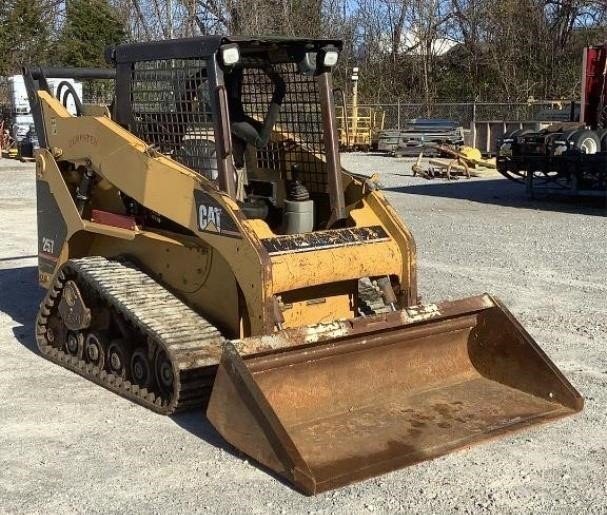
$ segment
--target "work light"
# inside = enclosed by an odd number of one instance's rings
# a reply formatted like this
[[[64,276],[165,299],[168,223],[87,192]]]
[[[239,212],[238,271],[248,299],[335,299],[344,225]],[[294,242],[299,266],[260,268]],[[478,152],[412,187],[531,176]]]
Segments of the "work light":
[[[226,45],[222,47],[221,52],[222,60],[225,66],[230,66],[234,65],[239,62],[240,56],[239,49],[236,44],[229,44],[231,45]]]
[[[327,67],[331,67],[335,66],[338,60],[338,54],[337,50],[327,50],[324,55],[323,60],[323,65]]]

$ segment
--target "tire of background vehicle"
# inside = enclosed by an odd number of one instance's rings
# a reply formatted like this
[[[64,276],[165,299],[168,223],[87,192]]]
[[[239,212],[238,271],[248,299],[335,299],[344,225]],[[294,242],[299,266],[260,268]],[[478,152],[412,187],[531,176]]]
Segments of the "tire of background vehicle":
[[[516,129],[514,130],[508,131],[503,134],[502,139],[502,140],[511,139],[515,136],[522,130],[520,129]]]
[[[607,129],[600,129],[596,131],[598,137],[601,143],[600,148],[603,152],[607,151]]]
[[[513,140],[513,138],[526,134],[533,131],[525,131],[521,129],[514,129],[516,130],[508,131],[502,136],[501,140],[503,144],[506,143],[506,140]]]
[[[570,134],[567,140],[570,142],[578,149],[584,153],[589,154],[595,154],[601,150],[601,141],[598,136],[594,131],[586,129],[580,129]]]
[[[510,131],[506,131],[502,136],[497,138],[496,140],[496,144],[500,143],[499,144],[498,149],[497,147],[498,153],[500,149],[504,148],[505,145],[511,145],[511,141],[513,136],[514,135],[519,131],[517,130],[512,130]]]
[[[547,136],[545,142],[546,144],[551,150],[552,155],[560,155],[567,150],[567,142],[569,141],[569,137],[581,129],[578,127],[576,128],[567,130],[560,132],[555,132]],[[556,142],[562,142],[562,145],[556,145]],[[558,154],[554,153],[558,150],[559,152]]]
[[[607,134],[607,128],[600,128],[594,131],[599,139],[599,140],[603,140],[602,139],[605,134]]]
[[[538,132],[537,131],[530,129],[522,129],[517,132],[516,137],[519,137],[534,133]]]
[[[581,130],[584,130],[579,128],[570,129],[562,132],[562,138],[560,138],[564,141],[568,141],[571,136],[575,133]]]
[[[517,138],[530,134],[535,133],[535,131],[527,129],[517,129],[510,134],[510,139]]]

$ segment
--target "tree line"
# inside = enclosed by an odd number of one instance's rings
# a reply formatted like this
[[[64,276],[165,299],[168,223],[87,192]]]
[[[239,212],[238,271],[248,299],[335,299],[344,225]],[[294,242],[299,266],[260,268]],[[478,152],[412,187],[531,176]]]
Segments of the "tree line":
[[[336,73],[336,84],[348,90],[352,66],[360,69],[359,94],[365,102],[392,102],[396,100],[421,100],[430,104],[438,99],[460,101],[524,101],[530,98],[571,98],[579,96],[583,46],[603,44],[607,37],[607,2],[603,0],[112,0],[2,0],[0,7],[0,77],[18,72],[22,63],[35,61],[58,65],[85,66],[106,66],[103,55],[104,47],[119,43],[213,34],[302,36],[337,38],[344,41],[344,47]]]

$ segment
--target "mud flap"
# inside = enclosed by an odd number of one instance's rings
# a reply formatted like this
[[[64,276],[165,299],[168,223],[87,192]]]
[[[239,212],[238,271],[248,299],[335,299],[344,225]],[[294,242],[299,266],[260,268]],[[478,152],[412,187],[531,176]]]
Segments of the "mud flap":
[[[208,419],[228,442],[258,462],[281,475],[306,494],[314,494],[432,458],[542,422],[579,412],[583,407],[583,399],[512,315],[494,297],[482,296],[332,324],[285,330],[278,334],[228,343],[223,353],[207,412]]]

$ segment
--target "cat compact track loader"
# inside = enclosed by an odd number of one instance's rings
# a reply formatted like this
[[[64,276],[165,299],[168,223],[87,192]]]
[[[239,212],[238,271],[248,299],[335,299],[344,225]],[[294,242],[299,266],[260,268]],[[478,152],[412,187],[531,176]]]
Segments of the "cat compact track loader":
[[[35,326],[41,355],[161,415],[203,406],[211,423],[230,444],[284,477],[305,493],[313,494],[437,456],[506,433],[582,410],[583,399],[501,303],[487,294],[457,301],[420,305],[417,295],[415,249],[412,235],[370,178],[351,174],[340,167],[331,74],[342,46],[338,40],[208,37],[118,46],[107,52],[111,70],[28,67],[24,71],[41,148],[36,157],[40,283],[47,288]],[[46,80],[52,77],[114,81],[111,106],[84,104],[67,81],[51,96]],[[75,100],[76,116],[65,110],[67,99]]]

